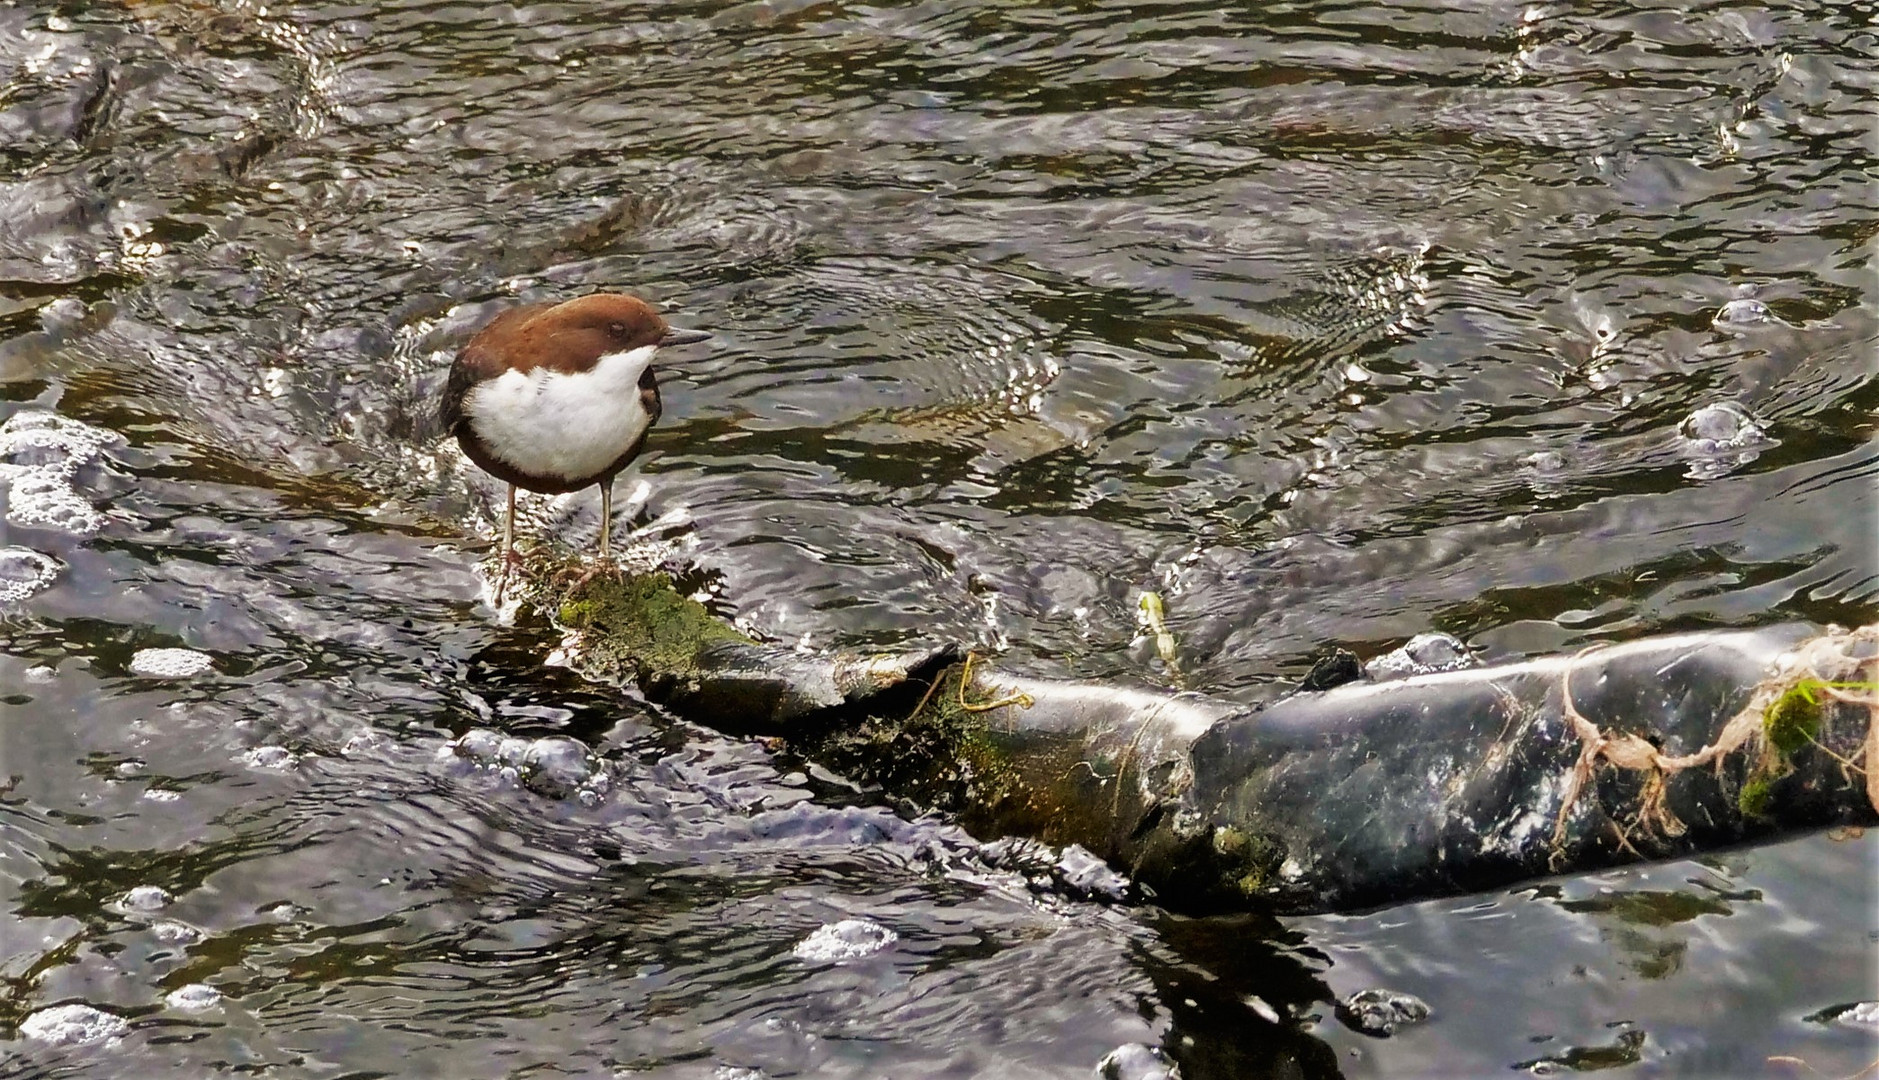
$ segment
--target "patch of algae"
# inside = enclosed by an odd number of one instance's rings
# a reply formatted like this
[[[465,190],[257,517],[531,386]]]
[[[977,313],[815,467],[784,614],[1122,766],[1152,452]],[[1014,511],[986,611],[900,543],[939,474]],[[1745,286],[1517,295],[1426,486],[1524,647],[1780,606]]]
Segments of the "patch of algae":
[[[853,779],[879,785],[885,790],[927,808],[974,817],[998,816],[998,809],[1024,797],[1031,789],[983,716],[964,709],[959,704],[960,668],[953,665],[939,674],[937,682],[908,713],[897,716],[872,715],[845,719],[806,738],[804,749],[813,757]]]
[[[1785,772],[1771,769],[1766,771],[1759,770],[1744,781],[1737,800],[1738,807],[1743,814],[1750,817],[1766,817],[1773,795],[1773,785]]]
[[[623,675],[630,672],[644,679],[690,679],[702,670],[700,659],[709,648],[726,643],[755,644],[750,639],[711,614],[704,605],[679,593],[673,580],[662,573],[598,576],[558,592],[552,584],[533,599],[542,610],[552,612],[560,627],[581,634],[581,665],[591,672]]]
[[[1805,747],[1817,741],[1825,718],[1825,688],[1837,685],[1803,677],[1785,688],[1777,699],[1768,705],[1762,716],[1763,749],[1744,781],[1737,797],[1738,808],[1747,817],[1767,817],[1773,798],[1775,784],[1795,770],[1791,758]]]
[[[1227,889],[1247,899],[1259,899],[1274,881],[1286,854],[1283,846],[1273,838],[1228,826],[1221,826],[1213,832],[1213,847],[1226,871],[1223,875]]]
[[[1784,755],[1792,755],[1817,737],[1823,720],[1822,700],[1816,698],[1812,688],[1806,680],[1786,690],[1764,713],[1763,729],[1768,742]]]

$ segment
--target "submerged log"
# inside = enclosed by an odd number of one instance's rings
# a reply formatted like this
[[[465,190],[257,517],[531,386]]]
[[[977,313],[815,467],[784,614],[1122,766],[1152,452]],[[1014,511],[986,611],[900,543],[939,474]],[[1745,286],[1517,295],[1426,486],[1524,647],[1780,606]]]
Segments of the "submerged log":
[[[530,602],[568,632],[561,656],[587,676],[628,683],[696,723],[781,737],[798,752],[915,810],[942,809],[983,839],[1012,834],[1083,847],[1130,874],[1144,894],[1185,910],[1232,907],[1294,912],[1352,910],[1646,858],[1674,857],[1819,825],[1879,821],[1879,783],[1869,783],[1865,763],[1879,755],[1879,626],[1841,633],[1798,623],[1751,631],[1688,634],[1596,647],[1579,654],[1302,692],[1257,710],[1197,694],[1020,678],[943,647],[907,656],[818,655],[757,642],[725,624],[658,574],[531,590]]]
[[[1646,858],[1675,857],[1822,824],[1875,821],[1875,804],[1858,764],[1876,729],[1871,690],[1847,685],[1872,681],[1879,627],[1840,635],[1794,624],[1747,632],[1688,634],[1599,647],[1578,654],[1301,694],[1209,729],[1189,749],[1193,780],[1166,826],[1124,853],[1144,878],[1194,887],[1198,848],[1217,855],[1213,890],[1291,910],[1345,910]],[[1796,693],[1816,695],[1810,718],[1781,732],[1778,705]]]

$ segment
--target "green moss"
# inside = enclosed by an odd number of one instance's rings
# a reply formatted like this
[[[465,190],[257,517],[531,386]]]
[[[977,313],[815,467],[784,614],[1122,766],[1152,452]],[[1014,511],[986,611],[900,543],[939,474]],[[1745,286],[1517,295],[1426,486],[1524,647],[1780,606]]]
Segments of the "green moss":
[[[1814,696],[1815,686],[1804,680],[1790,688],[1765,711],[1763,725],[1767,740],[1783,755],[1792,755],[1817,738],[1822,722],[1822,705]]]
[[[700,671],[700,655],[710,647],[725,643],[754,644],[751,640],[712,615],[703,605],[680,594],[671,578],[657,573],[615,577],[597,576],[558,596],[551,585],[537,598],[541,609],[553,611],[560,626],[582,633],[592,667],[629,667],[642,676],[683,677]]]
[[[1248,899],[1261,897],[1272,883],[1285,856],[1284,846],[1271,837],[1248,832],[1232,826],[1220,826],[1213,832],[1213,845],[1215,852],[1223,861],[1226,870],[1224,875],[1231,890]]]
[[[1772,787],[1775,779],[1772,775],[1756,774],[1745,781],[1738,796],[1738,807],[1745,816],[1756,817],[1766,817],[1772,796]]]
[[[1827,706],[1822,692],[1828,687],[1853,684],[1825,683],[1808,677],[1792,684],[1764,711],[1762,728],[1766,744],[1744,780],[1737,798],[1738,807],[1745,816],[1764,817],[1771,811],[1775,784],[1793,771],[1791,757],[1819,739]]]
[[[959,669],[951,667],[939,675],[939,685],[906,716],[870,715],[803,738],[801,748],[810,756],[855,779],[876,784],[925,808],[983,816],[1029,792],[1010,758],[986,726],[982,715],[961,709],[958,704]]]

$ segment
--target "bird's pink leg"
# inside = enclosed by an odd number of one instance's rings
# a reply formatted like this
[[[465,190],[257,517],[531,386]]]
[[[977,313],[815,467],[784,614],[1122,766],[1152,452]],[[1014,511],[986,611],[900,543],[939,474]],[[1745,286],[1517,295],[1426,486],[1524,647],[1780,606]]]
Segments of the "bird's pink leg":
[[[601,517],[598,556],[597,561],[584,572],[570,587],[569,592],[577,591],[598,574],[607,573],[617,576],[618,568],[611,560],[609,540],[611,519],[611,478],[600,483],[601,497]]]
[[[495,596],[495,605],[500,608],[511,571],[522,563],[520,557],[514,552],[514,526],[516,503],[516,485],[508,485],[501,560],[502,564]]]

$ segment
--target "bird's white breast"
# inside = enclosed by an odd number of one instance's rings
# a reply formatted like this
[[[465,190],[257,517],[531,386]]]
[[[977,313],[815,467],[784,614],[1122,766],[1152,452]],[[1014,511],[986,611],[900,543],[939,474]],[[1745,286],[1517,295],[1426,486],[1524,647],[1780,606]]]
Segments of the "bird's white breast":
[[[511,371],[476,386],[466,397],[465,411],[474,432],[497,459],[528,474],[569,479],[596,477],[645,434],[651,422],[640,398],[638,382],[658,348],[650,345],[624,352],[602,355],[590,371],[570,374],[539,368],[527,373]]]

